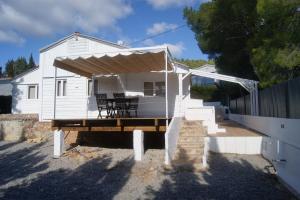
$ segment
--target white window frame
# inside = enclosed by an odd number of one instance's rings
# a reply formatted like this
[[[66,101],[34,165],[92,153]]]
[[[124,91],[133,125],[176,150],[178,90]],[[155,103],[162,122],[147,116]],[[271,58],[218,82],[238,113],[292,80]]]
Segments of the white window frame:
[[[154,86],[153,82],[149,81],[145,81],[144,83],[143,81],[143,92],[145,97],[153,97],[154,95]],[[151,83],[152,85],[152,95],[146,95],[145,92],[145,83]]]
[[[34,99],[38,99],[38,84],[30,84],[28,85],[27,86],[27,99],[31,100]],[[30,87],[34,87],[35,89],[35,93],[34,96],[35,94],[34,98],[29,98],[29,89]]]
[[[93,96],[93,80],[92,79],[88,79],[87,82],[87,95],[88,97]]]
[[[166,85],[165,88],[164,95],[157,95],[156,92],[157,94],[156,89],[156,84],[159,83],[164,83],[165,86],[165,81],[157,81],[153,82],[149,81],[145,81],[144,84],[143,92],[145,97],[165,97],[166,91]],[[154,95],[145,95],[145,83],[152,83],[152,91],[153,89],[152,94]]]
[[[56,86],[57,84],[56,91],[56,96],[59,97],[63,97],[67,96],[67,80],[65,79],[57,79],[56,82],[57,80]],[[64,81],[65,83],[65,91],[64,88]],[[60,89],[59,87],[60,85]]]
[[[166,93],[166,88],[165,81],[157,81],[155,82],[154,83],[154,96],[165,97]],[[157,92],[156,88],[157,90],[156,86],[157,88],[157,83],[163,83],[164,84],[164,88],[163,95],[158,95]]]

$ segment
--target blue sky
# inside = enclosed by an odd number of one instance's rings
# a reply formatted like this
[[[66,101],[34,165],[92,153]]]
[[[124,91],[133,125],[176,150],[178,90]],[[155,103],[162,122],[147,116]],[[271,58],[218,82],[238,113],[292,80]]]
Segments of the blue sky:
[[[187,26],[177,29],[178,27],[186,23],[183,17],[182,11],[185,6],[191,6],[198,8],[201,2],[200,0],[97,0],[66,0],[62,1],[58,0],[9,0],[11,1],[0,0],[0,66],[4,66],[7,60],[22,56],[29,57],[31,52],[38,63],[39,49],[59,39],[76,31],[114,42],[122,41],[132,47],[158,45],[159,44],[168,44],[174,57],[182,58],[201,59],[207,59],[207,56],[203,54],[199,49],[193,33]],[[136,43],[137,41],[154,36],[165,31],[171,31],[169,33],[140,42]]]

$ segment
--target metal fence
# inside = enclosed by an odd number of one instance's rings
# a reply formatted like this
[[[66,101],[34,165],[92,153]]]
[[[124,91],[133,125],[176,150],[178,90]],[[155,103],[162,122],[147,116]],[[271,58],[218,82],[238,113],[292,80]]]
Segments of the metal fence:
[[[7,114],[11,113],[12,99],[12,97],[10,96],[0,96],[0,114]]]
[[[259,91],[259,115],[269,117],[287,118],[291,118],[300,119],[300,77],[295,79],[279,84],[273,86],[269,88]],[[230,101],[230,112],[237,114],[250,115],[250,95],[247,95]]]

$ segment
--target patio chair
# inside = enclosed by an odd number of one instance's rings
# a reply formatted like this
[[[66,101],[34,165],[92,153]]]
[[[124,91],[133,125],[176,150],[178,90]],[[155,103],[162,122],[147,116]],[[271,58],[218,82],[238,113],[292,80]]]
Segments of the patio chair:
[[[137,96],[136,98],[132,98],[130,101],[129,105],[127,107],[126,111],[128,114],[129,117],[130,115],[130,111],[134,111],[135,113],[135,117],[137,117],[137,113],[139,101],[139,99]]]
[[[117,99],[121,98],[125,98],[125,93],[113,93],[114,98]]]
[[[95,94],[97,103],[98,111],[99,113],[97,118],[101,117],[102,120],[102,117],[101,112],[104,110],[108,111],[107,112],[107,116],[109,116],[110,108],[107,101],[106,102],[107,96],[107,94],[104,93],[100,94]]]
[[[126,99],[124,98],[115,98],[115,103],[114,112],[118,112],[114,114],[118,117],[120,116],[120,112],[122,117],[123,117],[126,111]]]

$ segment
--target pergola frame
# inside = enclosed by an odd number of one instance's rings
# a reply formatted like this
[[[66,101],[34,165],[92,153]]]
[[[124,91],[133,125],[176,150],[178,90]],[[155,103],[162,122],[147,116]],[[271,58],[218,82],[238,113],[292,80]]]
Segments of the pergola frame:
[[[169,120],[168,89],[168,71],[174,71],[174,67],[172,64],[172,58],[167,46],[166,44],[162,46],[149,47],[139,48],[124,49],[120,50],[91,55],[91,54],[86,55],[82,54],[77,56],[76,55],[68,57],[57,57],[54,62],[55,72],[54,79],[55,83],[54,98],[54,119],[56,119],[56,86],[57,72],[57,68],[59,68],[70,71],[74,73],[79,72],[79,75],[82,75],[92,79],[92,91],[94,91],[94,81],[95,77],[110,75],[117,75],[117,72],[108,74],[98,73],[96,67],[104,69],[106,67],[97,66],[96,63],[91,63],[89,59],[96,59],[98,54],[101,59],[100,55],[104,57],[108,55],[112,54],[120,57],[121,53],[125,53],[132,52],[132,54],[137,54],[147,52],[156,51],[164,53],[164,59],[163,66],[156,66],[159,68],[161,67],[161,72],[165,72],[165,118]],[[86,61],[87,63],[92,64],[87,67],[90,70],[96,70],[92,74],[91,71],[87,72],[77,67],[82,66],[85,64],[81,61]],[[156,69],[152,70],[146,70],[143,72],[160,72]],[[168,120],[166,120],[166,127],[168,127]],[[121,62],[116,64],[121,65]],[[73,68],[72,64],[76,65]],[[111,69],[105,69],[105,71],[109,70]],[[141,72],[140,70],[136,72]],[[101,62],[101,60],[98,61]],[[119,72],[122,73],[122,71]]]
[[[182,80],[188,76],[190,75],[194,75],[203,77],[215,79],[229,82],[236,83],[240,85],[247,90],[250,94],[250,103],[251,115],[259,115],[258,95],[258,81],[240,78],[232,76],[209,72],[205,71],[200,69],[191,69],[188,74],[185,75]]]

